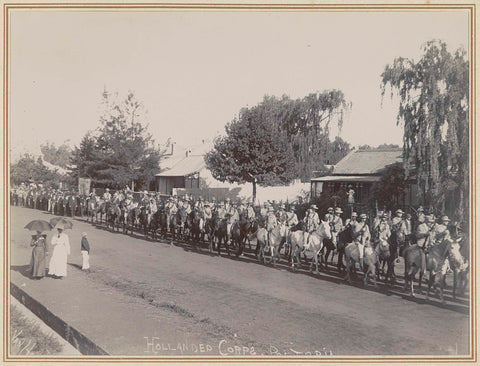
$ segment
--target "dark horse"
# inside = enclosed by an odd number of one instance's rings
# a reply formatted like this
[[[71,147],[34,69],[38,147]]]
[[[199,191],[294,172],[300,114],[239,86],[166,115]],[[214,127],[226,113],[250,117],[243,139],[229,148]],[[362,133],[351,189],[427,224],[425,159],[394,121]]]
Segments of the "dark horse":
[[[384,273],[384,269],[385,263],[387,266],[387,271],[385,275],[385,282],[390,278],[392,284],[394,284],[396,278],[394,270],[395,261],[398,257],[398,249],[400,245],[398,237],[396,234],[396,231],[392,231],[392,233],[388,241],[389,250],[380,255],[379,259],[382,271]]]
[[[122,213],[119,205],[115,204],[111,204],[106,214],[106,217],[107,229],[111,226],[113,230],[117,229],[118,231],[120,227],[121,215]]]
[[[222,242],[225,246],[227,251],[228,256],[230,256],[230,252],[227,237],[227,219],[225,218],[219,218],[215,213],[214,218],[214,224],[215,222],[214,231],[214,242],[216,239],[217,245],[218,256],[219,254],[220,256],[220,250]]]
[[[158,210],[152,216],[151,221],[149,226],[149,230],[152,234],[152,239],[156,242],[158,235],[161,239],[166,237],[167,225],[167,215],[164,209],[162,208]],[[160,230],[160,236],[158,232],[158,231]]]
[[[349,223],[343,230],[338,233],[337,242],[338,259],[337,260],[337,270],[340,272],[344,269],[346,268],[343,262],[343,258],[345,254],[345,249],[348,244],[353,242],[353,234],[352,227]]]
[[[201,239],[203,230],[201,229],[201,225],[200,223],[202,219],[200,211],[199,212],[196,208],[195,210],[191,211],[188,217],[187,221],[187,225],[189,229],[191,242],[192,242],[192,246],[196,249],[197,249],[197,244],[200,244]]]
[[[177,240],[177,238],[184,239],[185,239],[185,228],[187,220],[187,215],[188,217],[186,210],[183,208],[179,208],[175,215],[171,215],[171,219],[170,226],[172,236],[172,240]]]

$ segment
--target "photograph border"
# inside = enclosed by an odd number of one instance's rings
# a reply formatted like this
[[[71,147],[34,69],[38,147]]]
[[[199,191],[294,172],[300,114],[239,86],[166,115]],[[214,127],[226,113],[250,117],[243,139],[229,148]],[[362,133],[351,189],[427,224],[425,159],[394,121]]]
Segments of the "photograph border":
[[[445,362],[460,362],[464,363],[477,362],[477,306],[476,249],[475,244],[477,236],[476,227],[476,126],[476,61],[478,57],[476,45],[476,21],[477,23],[476,1],[467,3],[364,3],[310,3],[204,3],[187,2],[143,3],[71,3],[37,2],[24,3],[14,2],[3,2],[4,38],[3,43],[3,198],[3,280],[3,362],[90,362],[107,363],[144,362],[195,363],[205,362],[212,363],[224,362],[243,363],[247,362],[266,363],[345,363],[349,362],[360,363],[387,363],[412,362],[420,363]],[[185,10],[196,11],[342,11],[350,12],[387,11],[423,11],[464,10],[469,12],[470,38],[469,42],[470,70],[470,254],[471,267],[470,284],[470,356],[460,356],[333,356],[318,358],[310,357],[280,356],[276,357],[268,356],[234,357],[210,356],[212,357],[194,356],[143,357],[137,356],[93,356],[49,357],[13,356],[9,354],[10,329],[9,325],[10,307],[10,288],[9,284],[10,272],[10,237],[9,166],[10,162],[9,127],[10,54],[10,16],[14,11],[31,10],[54,10],[78,11],[86,10],[97,11],[181,11]]]

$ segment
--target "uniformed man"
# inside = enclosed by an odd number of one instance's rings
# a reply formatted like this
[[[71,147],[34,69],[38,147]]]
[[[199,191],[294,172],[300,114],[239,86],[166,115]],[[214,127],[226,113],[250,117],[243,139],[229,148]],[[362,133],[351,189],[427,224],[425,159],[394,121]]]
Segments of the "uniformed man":
[[[378,231],[378,227],[380,223],[382,220],[386,220],[387,218],[388,217],[384,216],[384,212],[381,210],[379,210],[372,224],[372,232],[374,233]]]
[[[229,241],[231,238],[233,224],[239,220],[239,213],[236,204],[231,204],[229,208],[230,209],[226,209],[227,213],[227,240]]]
[[[225,208],[227,211],[228,212],[231,207],[230,197],[229,199],[228,196],[225,200]]]
[[[284,224],[286,223],[287,219],[287,214],[285,210],[285,205],[283,204],[281,204],[277,213],[277,215],[278,223],[283,225]]]
[[[331,207],[330,206],[327,210],[327,214],[325,216],[326,220],[330,223],[333,221],[334,215],[334,209]]]
[[[441,243],[445,240],[451,240],[451,237],[450,232],[448,228],[449,225],[451,220],[446,215],[441,218],[441,223],[435,225],[435,244],[437,245]],[[450,268],[449,261],[449,260],[445,252],[445,257],[444,262],[441,268],[441,272],[444,276]]]
[[[271,245],[270,244],[270,234],[272,230],[276,227],[278,223],[277,218],[275,214],[274,209],[271,205],[268,210],[267,216],[266,219],[266,227],[268,234],[268,242],[267,246]]]
[[[378,234],[377,239],[383,243],[388,242],[389,237],[390,239],[391,233],[390,226],[387,221],[387,217],[384,213],[381,218],[381,220],[378,226],[378,231],[377,229]]]
[[[430,245],[434,242],[434,229],[435,219],[433,215],[425,217],[425,221],[421,223],[417,226],[415,234],[417,239],[417,245],[426,251]]]
[[[338,206],[335,210],[334,216],[331,222],[332,232],[332,241],[336,247],[338,240],[338,234],[344,229],[343,220],[341,217],[342,212],[343,213],[342,209]]]
[[[217,216],[219,219],[223,219],[225,218],[227,213],[225,209],[225,203],[223,202],[221,202],[218,209],[217,210]]]
[[[345,228],[350,227],[352,227],[355,222],[357,222],[357,218],[358,216],[356,212],[352,212],[351,217],[345,221]]]
[[[317,206],[313,204],[310,207],[305,218],[306,230],[308,233],[307,240],[306,242],[308,243],[311,234],[317,230],[320,224],[320,220],[317,212],[318,208]]]
[[[266,201],[263,205],[263,206],[260,211],[260,216],[264,217],[265,219],[268,213],[268,204]]]
[[[246,216],[247,218],[250,222],[255,220],[255,217],[256,215],[251,202],[248,202],[247,205],[246,212]]]
[[[364,248],[366,244],[370,241],[371,237],[370,231],[367,222],[367,215],[363,213],[360,216],[360,222],[355,222],[353,225],[353,236],[355,244],[358,246],[359,254],[359,258],[360,268],[363,272],[363,266]]]
[[[110,202],[112,196],[111,195],[109,188],[106,188],[104,194],[103,193],[103,198],[105,201],[106,202]]]

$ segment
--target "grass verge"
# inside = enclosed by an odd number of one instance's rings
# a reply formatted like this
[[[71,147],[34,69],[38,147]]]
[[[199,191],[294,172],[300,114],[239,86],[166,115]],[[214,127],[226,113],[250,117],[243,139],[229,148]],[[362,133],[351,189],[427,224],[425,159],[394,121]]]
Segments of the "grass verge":
[[[63,347],[52,335],[47,335],[41,331],[39,325],[25,317],[15,306],[11,306],[10,317],[11,330],[10,339],[10,351],[11,355],[54,355],[60,353]]]

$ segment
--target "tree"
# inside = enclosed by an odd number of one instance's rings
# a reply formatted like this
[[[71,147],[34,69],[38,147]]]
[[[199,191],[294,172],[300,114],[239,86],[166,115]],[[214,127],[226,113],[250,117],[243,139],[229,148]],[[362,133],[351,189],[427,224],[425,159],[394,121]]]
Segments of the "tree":
[[[464,49],[458,49],[453,55],[448,51],[445,43],[440,41],[429,41],[423,47],[424,54],[418,62],[401,57],[396,58],[392,65],[387,65],[382,75],[382,95],[384,95],[387,85],[391,87],[391,97],[395,89],[400,100],[397,123],[404,126],[403,146],[404,154],[404,164],[407,175],[414,173],[420,186],[424,193],[425,204],[433,206],[437,211],[453,213],[457,218],[468,222],[469,163],[469,63]]]
[[[53,171],[47,168],[43,163],[40,157],[36,158],[29,154],[24,154],[18,161],[10,166],[10,178],[12,183],[16,185],[29,182],[41,183],[48,187],[58,188],[59,182],[63,181],[63,177],[55,170]]]
[[[405,195],[405,191],[408,187],[408,183],[406,178],[405,171],[402,163],[395,163],[385,167],[381,172],[381,177],[379,182],[374,183],[371,195],[373,199],[377,201],[379,207],[383,207],[389,210],[393,210],[398,207]]]
[[[72,149],[65,143],[57,147],[56,147],[54,143],[47,142],[47,143],[40,145],[41,150],[44,160],[54,165],[64,168],[68,168],[72,157]]]
[[[245,108],[240,111],[239,118],[232,121],[225,127],[226,135],[215,140],[214,147],[205,157],[206,166],[215,178],[223,182],[240,183],[250,182],[253,186],[252,198],[255,202],[257,184],[264,186],[278,184],[285,184],[291,181],[295,175],[295,158],[286,138],[278,132],[275,125],[265,118],[263,109],[257,106],[250,109]]]
[[[116,188],[122,188],[128,185],[133,189],[137,188],[149,187],[151,181],[155,174],[159,172],[159,162],[161,155],[161,151],[155,143],[144,120],[146,112],[143,106],[136,98],[133,93],[129,92],[124,100],[119,100],[118,94],[112,95],[106,91],[102,95],[102,104],[103,112],[100,118],[100,126],[95,134],[89,133],[83,138],[80,146],[75,148],[74,155],[72,162],[75,166],[74,173],[77,177],[82,176],[92,177],[94,184]]]

